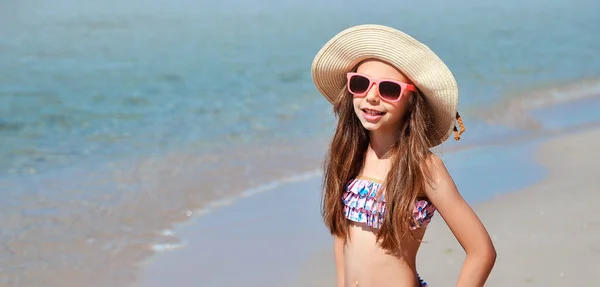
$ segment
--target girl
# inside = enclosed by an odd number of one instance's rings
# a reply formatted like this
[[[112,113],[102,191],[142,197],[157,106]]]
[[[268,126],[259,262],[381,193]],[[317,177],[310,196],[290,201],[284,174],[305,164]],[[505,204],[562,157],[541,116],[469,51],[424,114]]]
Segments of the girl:
[[[436,212],[441,215],[466,252],[466,257],[456,286],[483,286],[495,262],[496,252],[487,231],[474,212],[461,196],[443,163],[430,149],[446,140],[454,130],[457,141],[464,128],[457,112],[458,90],[455,79],[444,63],[426,46],[400,31],[380,25],[360,25],[345,30],[335,36],[322,47],[311,64],[314,84],[333,106],[338,122],[325,162],[324,171],[323,216],[326,226],[334,237],[334,250],[338,286],[383,287],[387,286],[402,287],[428,286],[417,273],[415,260],[426,228]],[[460,133],[455,124],[456,120],[461,128]]]

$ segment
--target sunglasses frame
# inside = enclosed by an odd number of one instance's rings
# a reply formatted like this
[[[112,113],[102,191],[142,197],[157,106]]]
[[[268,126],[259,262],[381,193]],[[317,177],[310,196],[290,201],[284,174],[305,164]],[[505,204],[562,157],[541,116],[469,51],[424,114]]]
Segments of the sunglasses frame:
[[[387,102],[397,102],[401,100],[406,91],[410,91],[415,92],[416,90],[414,85],[394,80],[388,79],[378,79],[370,77],[366,75],[354,72],[348,72],[347,75],[347,88],[350,93],[355,96],[359,97],[364,96],[369,92],[373,85],[377,85],[378,89],[378,96],[383,100]],[[383,82],[388,82],[399,85],[401,90],[400,93],[396,99],[392,99],[382,96],[379,90],[379,85]],[[369,80],[369,84],[367,88],[364,93],[355,93],[351,91],[350,85],[350,81],[353,76],[358,76],[363,77]]]

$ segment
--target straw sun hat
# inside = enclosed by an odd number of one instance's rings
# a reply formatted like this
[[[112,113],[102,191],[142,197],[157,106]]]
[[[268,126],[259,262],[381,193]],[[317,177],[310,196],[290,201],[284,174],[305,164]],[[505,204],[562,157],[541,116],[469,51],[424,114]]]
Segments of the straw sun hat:
[[[386,62],[394,66],[402,72],[418,87],[425,99],[431,119],[426,131],[432,147],[440,144],[446,140],[454,130],[456,135],[455,140],[459,139],[464,127],[457,111],[458,99],[458,86],[452,73],[439,57],[426,46],[405,33],[386,26],[368,24],[351,27],[340,32],[327,42],[320,50],[315,57],[312,64],[312,77],[316,86],[329,102],[334,103],[347,81],[346,74],[351,71],[362,61],[368,59],[378,59]],[[455,126],[457,120],[461,128],[460,134]]]

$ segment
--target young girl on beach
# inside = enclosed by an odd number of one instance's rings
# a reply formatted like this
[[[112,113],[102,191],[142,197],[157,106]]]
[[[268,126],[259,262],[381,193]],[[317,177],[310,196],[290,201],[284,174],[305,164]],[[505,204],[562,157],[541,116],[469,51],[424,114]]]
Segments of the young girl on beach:
[[[443,163],[430,149],[442,143],[454,132],[457,141],[464,129],[457,110],[458,88],[455,79],[445,64],[426,46],[402,32],[389,27],[377,25],[359,25],[342,31],[327,42],[317,54],[312,64],[313,81],[319,90],[332,104],[338,122],[325,162],[324,171],[323,216],[326,226],[334,237],[334,250],[338,286],[383,287],[404,287],[427,286],[416,271],[416,256],[426,228],[436,212],[442,217],[466,252],[466,258],[455,286],[483,286],[495,262],[496,253],[488,233],[474,212],[461,196]]]

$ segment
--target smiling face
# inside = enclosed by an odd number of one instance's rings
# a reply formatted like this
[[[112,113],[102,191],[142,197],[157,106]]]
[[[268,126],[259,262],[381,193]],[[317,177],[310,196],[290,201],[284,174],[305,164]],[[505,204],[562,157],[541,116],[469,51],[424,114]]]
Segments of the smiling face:
[[[369,131],[386,131],[395,132],[403,123],[409,107],[410,98],[413,93],[408,91],[404,91],[400,99],[394,102],[390,101],[386,101],[381,98],[379,91],[380,87],[374,83],[364,95],[354,96],[353,101],[354,111],[365,129]],[[368,60],[361,63],[357,68],[356,73],[361,74],[373,79],[380,80],[386,79],[411,84],[413,83],[394,67],[384,62],[377,60]]]

